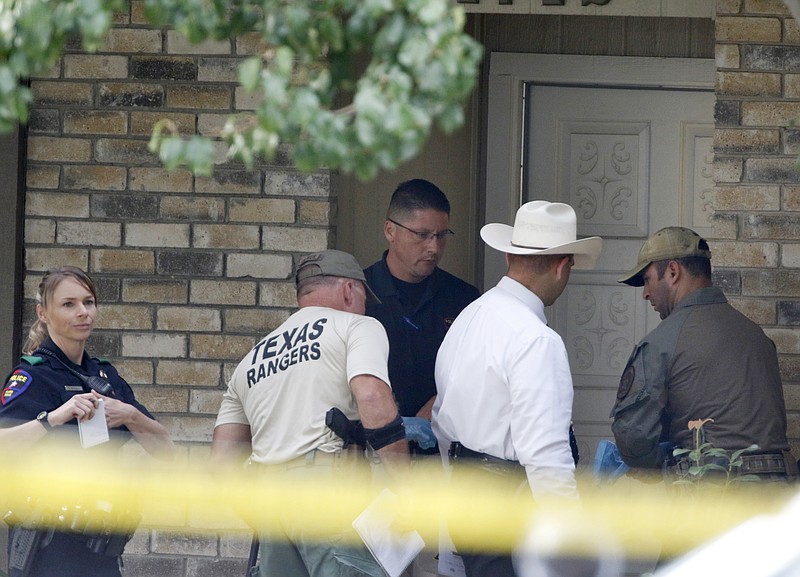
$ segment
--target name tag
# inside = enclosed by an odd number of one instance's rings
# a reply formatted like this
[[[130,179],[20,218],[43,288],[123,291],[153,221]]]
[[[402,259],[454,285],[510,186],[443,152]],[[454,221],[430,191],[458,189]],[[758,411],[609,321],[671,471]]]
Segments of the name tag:
[[[65,385],[64,387],[66,391],[78,391],[82,392],[83,391],[83,387],[79,385]]]

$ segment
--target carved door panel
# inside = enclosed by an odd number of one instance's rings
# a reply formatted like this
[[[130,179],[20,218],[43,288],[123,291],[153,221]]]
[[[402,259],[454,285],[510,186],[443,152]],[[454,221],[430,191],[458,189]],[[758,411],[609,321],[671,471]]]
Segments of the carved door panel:
[[[609,413],[613,404],[620,374],[634,345],[660,321],[647,302],[641,298],[641,290],[618,284],[615,280],[635,263],[639,248],[646,237],[664,226],[683,225],[707,235],[710,231],[712,175],[713,92],[707,91],[527,85],[526,148],[523,154],[523,197],[527,200],[542,199],[568,203],[577,210],[579,236],[599,235],[604,238],[604,249],[596,269],[589,272],[574,271],[564,294],[549,311],[550,323],[562,336],[569,353],[575,388],[574,425],[583,454],[582,466],[590,466],[599,439],[611,437]]]

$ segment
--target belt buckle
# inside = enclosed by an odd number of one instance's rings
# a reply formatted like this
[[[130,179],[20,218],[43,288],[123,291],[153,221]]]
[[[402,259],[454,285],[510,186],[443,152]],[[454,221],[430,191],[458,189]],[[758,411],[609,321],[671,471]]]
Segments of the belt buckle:
[[[457,460],[460,455],[459,454],[461,446],[459,442],[453,440],[448,448],[448,456],[450,459]]]

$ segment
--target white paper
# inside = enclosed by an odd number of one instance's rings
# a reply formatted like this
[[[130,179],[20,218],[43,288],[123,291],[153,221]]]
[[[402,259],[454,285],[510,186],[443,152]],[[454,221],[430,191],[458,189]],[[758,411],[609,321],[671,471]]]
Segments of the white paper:
[[[438,562],[438,574],[449,577],[466,577],[466,574],[463,559],[455,551],[455,547],[443,522],[443,525],[440,530],[440,536]]]
[[[109,441],[109,433],[106,421],[104,405],[104,401],[101,397],[97,403],[97,407],[92,418],[82,421],[78,421],[79,434],[82,447],[87,448]]]
[[[373,556],[390,577],[398,577],[411,563],[423,549],[425,545],[424,541],[417,531],[397,531],[392,526],[395,517],[391,514],[391,506],[397,496],[389,490],[385,488],[376,498],[356,519],[352,524]]]

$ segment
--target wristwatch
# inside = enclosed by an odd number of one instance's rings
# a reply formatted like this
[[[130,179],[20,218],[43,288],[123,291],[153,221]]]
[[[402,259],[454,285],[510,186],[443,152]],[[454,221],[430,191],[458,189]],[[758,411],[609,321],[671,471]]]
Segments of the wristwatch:
[[[48,422],[48,411],[42,411],[37,415],[36,420],[43,425],[46,430],[49,431],[52,429],[52,425]]]

